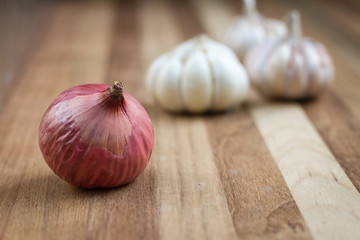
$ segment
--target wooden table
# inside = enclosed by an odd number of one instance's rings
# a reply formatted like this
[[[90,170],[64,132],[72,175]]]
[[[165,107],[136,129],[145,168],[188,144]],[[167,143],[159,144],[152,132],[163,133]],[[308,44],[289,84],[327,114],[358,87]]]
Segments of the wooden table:
[[[144,75],[152,59],[187,39],[205,31],[219,41],[235,15],[240,14],[240,3],[236,1],[160,1],[90,2],[54,2],[54,11],[44,31],[13,84],[7,90],[8,96],[2,104],[0,119],[0,239],[261,239],[360,239],[360,52],[359,3],[354,0],[338,1],[260,1],[259,8],[265,15],[279,18],[295,7],[302,12],[304,33],[326,44],[334,59],[338,73],[332,89],[313,101],[296,103],[267,102],[253,92],[245,105],[234,111],[223,114],[199,116],[172,115],[161,110],[153,102],[144,87]],[[153,122],[156,137],[154,151],[149,165],[141,176],[126,186],[109,190],[83,190],[71,186],[54,175],[43,160],[38,145],[38,126],[45,109],[56,96],[71,86],[88,83],[111,83],[117,80],[123,82],[127,91],[134,95],[146,108]]]

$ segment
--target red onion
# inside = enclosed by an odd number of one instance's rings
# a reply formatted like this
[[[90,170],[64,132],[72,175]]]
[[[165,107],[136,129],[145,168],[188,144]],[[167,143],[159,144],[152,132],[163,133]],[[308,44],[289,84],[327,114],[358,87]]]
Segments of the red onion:
[[[154,143],[154,134],[150,118],[141,104],[133,97],[124,91],[121,83],[116,82],[112,87],[104,84],[89,84],[76,86],[65,91],[54,100],[45,113],[40,124],[39,135],[39,144],[44,158],[49,166],[59,177],[73,185],[84,188],[107,188],[119,186],[130,182],[142,173],[150,159]]]

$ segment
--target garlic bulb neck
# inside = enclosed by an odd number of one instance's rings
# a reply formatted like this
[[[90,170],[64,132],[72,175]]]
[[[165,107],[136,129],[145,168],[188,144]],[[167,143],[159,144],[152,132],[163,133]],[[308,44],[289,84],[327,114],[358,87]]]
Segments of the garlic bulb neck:
[[[207,34],[201,34],[201,35],[197,37],[197,42],[199,43],[203,43],[209,41],[210,39]]]
[[[205,34],[201,34],[200,36],[196,37],[196,44],[193,46],[196,48],[199,46],[203,46],[204,44],[210,40],[210,38]]]
[[[288,27],[289,31],[289,36],[293,41],[294,44],[298,44],[299,43],[302,36],[301,23],[301,19],[300,14],[298,11],[294,10],[295,11],[291,11],[288,17],[287,22]]]
[[[124,98],[123,93],[123,84],[120,82],[115,81],[113,86],[107,89],[107,94],[111,97],[116,99],[121,100]]]
[[[256,7],[256,0],[244,0],[244,4],[245,14],[250,17],[253,18],[258,16],[258,13]]]

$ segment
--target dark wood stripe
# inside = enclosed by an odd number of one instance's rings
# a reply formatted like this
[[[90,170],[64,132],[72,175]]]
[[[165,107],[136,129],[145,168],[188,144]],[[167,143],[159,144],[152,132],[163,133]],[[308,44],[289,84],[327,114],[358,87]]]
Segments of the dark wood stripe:
[[[359,13],[360,7],[360,2],[357,0],[344,0],[342,1],[334,0],[329,1],[333,4],[337,4],[340,7],[345,10],[345,9],[352,12],[353,14],[358,16],[359,17],[360,17]],[[329,2],[326,0],[320,0],[321,4],[326,4]]]
[[[125,90],[137,98],[141,98],[145,91],[143,75],[145,67],[142,66],[141,55],[141,35],[140,18],[137,1],[122,1],[117,4],[116,18],[113,35],[111,55],[109,62],[109,72],[106,82],[111,85],[115,81],[123,82]]]
[[[317,99],[307,103],[303,103],[302,105],[310,119],[332,152],[343,169],[358,191],[360,191],[360,121],[352,115],[345,105],[341,102],[337,96],[330,92],[325,92]]]
[[[341,25],[337,19],[330,15],[325,11],[323,11],[319,5],[312,2],[306,1],[291,1],[291,2],[284,0],[279,0],[279,4],[287,6],[291,9],[296,9],[300,10],[303,15],[303,18],[308,18],[312,23],[315,26],[324,34],[333,39],[346,46],[347,50],[353,51],[359,53],[360,53],[359,42],[358,38],[351,31],[347,31],[347,26]]]
[[[213,147],[216,163],[221,176],[221,181],[224,188],[230,211],[232,215],[235,227],[239,237],[244,238],[260,237],[269,238],[280,238],[291,239],[295,238],[304,239],[310,239],[311,235],[301,214],[283,178],[247,110],[241,109],[234,112],[223,115],[211,116],[207,117],[205,121],[208,128],[210,142]]]
[[[184,41],[194,37],[204,32],[204,30],[201,25],[197,15],[195,13],[194,9],[190,7],[190,5],[189,1],[174,1],[174,2],[171,7],[172,7],[175,19],[176,19],[178,24],[178,28],[180,31]]]

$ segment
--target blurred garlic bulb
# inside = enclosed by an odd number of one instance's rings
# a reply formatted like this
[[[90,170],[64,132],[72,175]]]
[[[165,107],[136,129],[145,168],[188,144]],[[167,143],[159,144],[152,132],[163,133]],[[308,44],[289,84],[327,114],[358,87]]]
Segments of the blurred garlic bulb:
[[[224,42],[227,45],[235,52],[241,61],[243,61],[246,54],[251,48],[260,43],[266,40],[273,39],[285,36],[287,33],[287,29],[285,23],[279,20],[267,18],[258,13],[256,9],[256,0],[244,0],[245,14],[236,18],[225,35]]]
[[[332,61],[325,47],[320,43],[309,38],[302,38],[301,33],[300,14],[296,11],[292,11],[288,18],[288,23],[289,33],[287,37],[280,39],[266,42],[259,45],[250,51],[246,57],[245,64],[252,82],[259,91],[265,96],[274,98],[295,99],[302,99],[316,96],[319,92],[333,80],[334,76],[334,69]]]
[[[153,62],[148,71],[147,78],[147,87],[158,104],[165,109],[175,112],[187,111],[193,113],[199,113],[209,111],[221,111],[235,106],[242,102],[247,95],[249,87],[249,80],[245,69],[239,61],[234,53],[226,46],[212,40],[206,36],[203,35],[189,40],[181,44],[172,51],[164,54],[159,57]]]

